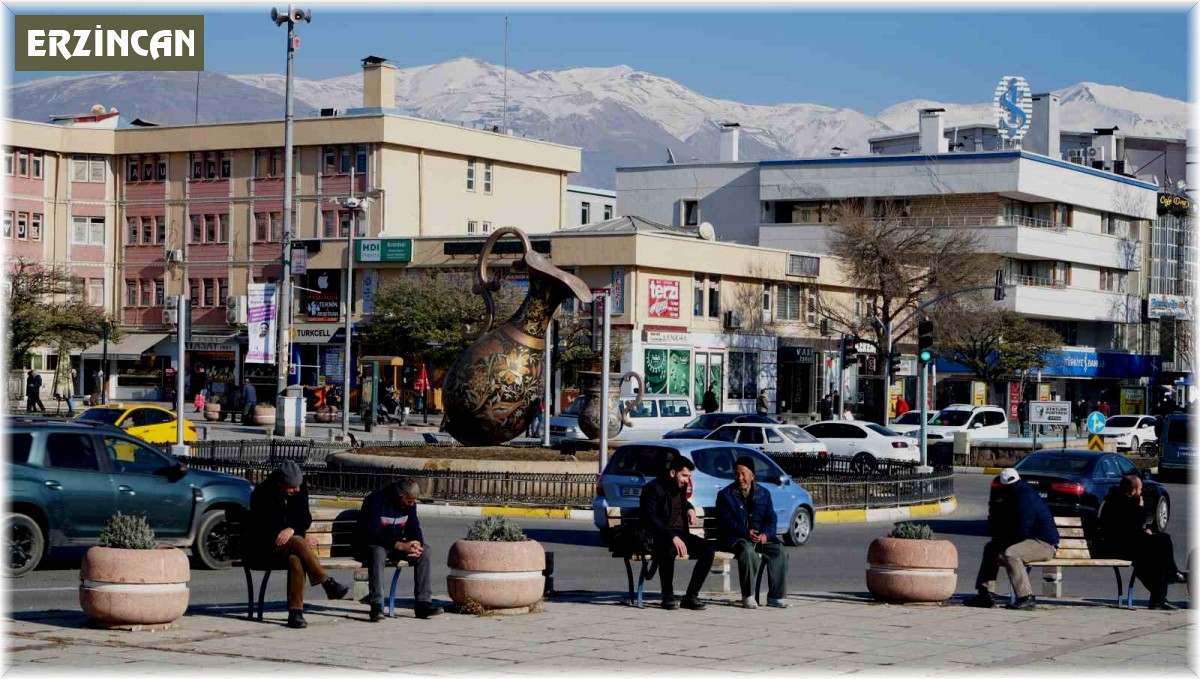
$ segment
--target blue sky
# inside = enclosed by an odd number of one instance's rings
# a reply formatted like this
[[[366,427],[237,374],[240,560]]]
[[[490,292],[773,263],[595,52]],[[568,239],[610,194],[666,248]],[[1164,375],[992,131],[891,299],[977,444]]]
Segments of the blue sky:
[[[802,8],[735,10],[727,8],[699,9],[688,7],[633,11],[623,7],[602,11],[548,7],[510,9],[510,67],[521,71],[624,64],[670,78],[709,96],[757,104],[800,102],[851,108],[870,114],[906,99],[926,98],[952,102],[989,101],[996,81],[1001,75],[1023,74],[1035,90],[1057,89],[1085,80],[1187,99],[1188,21],[1183,9],[1150,11],[1060,7],[1053,12],[931,9],[909,12],[870,10],[825,12]],[[450,9],[373,5],[349,11],[334,5],[313,5],[314,23],[300,26],[301,43],[295,69],[301,77],[324,78],[358,72],[358,59],[370,53],[388,57],[401,67],[441,62],[465,55],[502,65],[505,7]],[[268,5],[248,5],[243,8],[193,5],[206,16],[206,69],[223,73],[283,72],[284,30],[271,24]],[[8,6],[18,13],[93,13],[93,8]],[[14,83],[47,76],[41,73],[10,73]],[[148,13],[145,8],[128,8],[130,13]]]

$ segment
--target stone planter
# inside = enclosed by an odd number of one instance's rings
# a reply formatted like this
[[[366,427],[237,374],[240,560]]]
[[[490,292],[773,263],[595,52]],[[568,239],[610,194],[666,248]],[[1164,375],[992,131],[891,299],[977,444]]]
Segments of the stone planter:
[[[188,608],[190,571],[189,561],[182,550],[174,548],[140,550],[107,548],[97,546],[89,549],[81,563],[80,605],[94,626],[109,628],[130,628],[165,627],[180,617]]]
[[[210,403],[206,403],[204,410],[204,418],[208,421],[216,421],[220,420],[222,416],[221,414],[222,408],[220,404]]]
[[[956,591],[957,578],[955,570],[958,564],[957,551],[953,543],[946,540],[920,540],[882,537],[874,540],[869,546],[866,582],[869,590],[877,599],[893,602],[941,602],[951,597]]]
[[[261,426],[274,426],[276,419],[276,407],[272,405],[256,405],[253,412],[254,424]]]
[[[492,542],[460,540],[451,545],[448,560],[450,571],[447,581],[450,599],[461,606],[472,602],[490,610],[518,609],[531,606],[542,599],[544,591],[545,552],[539,542],[532,540],[517,542]]]

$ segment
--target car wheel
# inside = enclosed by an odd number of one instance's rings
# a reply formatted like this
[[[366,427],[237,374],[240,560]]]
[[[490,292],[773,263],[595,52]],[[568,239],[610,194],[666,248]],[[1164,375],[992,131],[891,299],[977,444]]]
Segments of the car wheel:
[[[196,532],[196,539],[192,549],[193,557],[201,567],[212,570],[230,568],[233,559],[232,540],[224,510],[212,510],[205,513],[202,517]]]
[[[864,474],[873,473],[877,467],[877,463],[875,457],[866,452],[861,452],[853,456],[850,467],[852,472],[856,474]]]
[[[45,552],[46,545],[44,533],[36,521],[27,515],[16,513],[5,514],[3,531],[9,543],[10,559],[4,570],[7,577],[21,577],[34,570],[41,560]]]
[[[1165,497],[1160,497],[1157,502],[1155,509],[1154,522],[1157,532],[1164,533],[1166,531],[1170,516],[1170,505],[1169,500]]]
[[[789,524],[788,530],[784,537],[784,541],[787,545],[794,546],[801,546],[805,544],[811,535],[813,524],[813,519],[811,511],[805,507],[801,507],[796,510]]]

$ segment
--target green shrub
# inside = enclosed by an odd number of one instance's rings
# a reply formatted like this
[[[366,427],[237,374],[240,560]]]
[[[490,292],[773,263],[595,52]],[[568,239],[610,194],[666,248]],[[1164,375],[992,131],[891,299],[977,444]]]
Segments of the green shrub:
[[[934,539],[934,535],[932,530],[929,525],[925,524],[907,523],[896,524],[888,536],[889,538],[905,539],[928,540]]]
[[[110,517],[104,529],[99,535],[98,546],[122,549],[155,549],[157,544],[155,540],[154,532],[144,515],[127,515],[119,511]]]
[[[467,535],[466,539],[470,541],[515,542],[528,540],[518,524],[506,517],[500,516],[487,516],[474,523]]]

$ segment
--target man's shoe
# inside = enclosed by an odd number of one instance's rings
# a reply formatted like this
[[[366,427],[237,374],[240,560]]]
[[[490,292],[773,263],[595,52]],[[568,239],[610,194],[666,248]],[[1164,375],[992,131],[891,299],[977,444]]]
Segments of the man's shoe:
[[[328,598],[332,600],[339,600],[345,597],[349,592],[348,588],[335,580],[331,576],[321,584]]]
[[[698,600],[698,598],[689,596],[684,596],[681,602],[681,606],[686,609],[698,611],[707,609],[706,604]]]
[[[442,614],[443,610],[429,602],[417,602],[414,609],[415,615],[418,619],[427,619]]]
[[[304,618],[303,611],[289,610],[288,617],[287,627],[295,629],[302,629],[307,627],[307,624]]]
[[[991,593],[985,590],[981,590],[974,596],[964,601],[965,606],[977,608],[993,608],[996,606],[994,597]]]
[[[1170,611],[1179,610],[1179,607],[1165,600],[1160,601],[1153,601],[1149,603],[1148,608],[1150,610],[1163,610]]]
[[[1025,597],[1018,597],[1015,602],[1006,605],[1006,608],[1012,610],[1036,610],[1036,600],[1034,596],[1030,595]]]
[[[759,607],[754,597],[752,596],[748,596],[743,598],[741,604],[743,608],[750,609],[756,609]]]
[[[381,621],[383,617],[382,608],[380,604],[370,604],[369,621],[373,623]]]
[[[664,610],[679,610],[681,603],[679,599],[675,597],[670,597],[662,599],[661,606]]]
[[[786,600],[782,599],[768,599],[768,607],[777,608],[788,608],[789,604]]]

